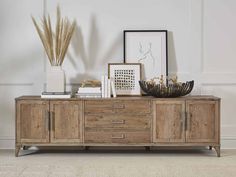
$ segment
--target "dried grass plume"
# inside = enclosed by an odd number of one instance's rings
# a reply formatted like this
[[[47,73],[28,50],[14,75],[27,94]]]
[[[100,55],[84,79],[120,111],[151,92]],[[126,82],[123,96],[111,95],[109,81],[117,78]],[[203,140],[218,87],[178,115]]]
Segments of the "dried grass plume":
[[[36,29],[38,33],[43,45],[51,65],[52,66],[61,66],[63,62],[74,31],[76,23],[74,19],[72,25],[66,16],[63,20],[63,18],[61,18],[61,15],[59,5],[57,8],[57,19],[55,28],[55,32],[53,32],[50,16],[48,14],[48,17],[44,16],[41,20],[41,29],[40,27],[36,21],[34,17],[32,17],[33,22]]]

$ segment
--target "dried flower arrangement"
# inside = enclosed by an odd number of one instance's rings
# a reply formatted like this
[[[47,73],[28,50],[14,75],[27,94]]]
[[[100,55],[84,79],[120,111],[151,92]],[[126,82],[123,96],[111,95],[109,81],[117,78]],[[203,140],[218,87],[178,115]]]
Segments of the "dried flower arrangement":
[[[34,17],[32,17],[33,22],[35,26],[41,40],[47,55],[50,62],[51,66],[61,66],[64,60],[71,39],[76,25],[75,21],[75,19],[71,25],[70,21],[65,16],[64,20],[61,16],[60,9],[58,5],[57,10],[57,20],[55,29],[55,33],[53,32],[51,24],[50,16],[48,14],[48,18],[45,17],[47,16],[43,16],[42,20],[42,29],[40,29],[40,28],[36,21]]]

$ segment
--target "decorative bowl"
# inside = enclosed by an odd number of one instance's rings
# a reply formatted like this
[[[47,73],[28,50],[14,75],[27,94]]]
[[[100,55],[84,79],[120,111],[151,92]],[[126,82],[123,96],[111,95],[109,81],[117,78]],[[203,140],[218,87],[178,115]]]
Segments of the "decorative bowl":
[[[194,81],[192,80],[193,81],[188,81],[185,83],[180,83],[164,85],[165,84],[158,84],[146,81],[139,81],[140,86],[143,91],[148,95],[153,96],[159,98],[172,98],[177,97],[184,96],[188,94],[192,91],[194,85]]]

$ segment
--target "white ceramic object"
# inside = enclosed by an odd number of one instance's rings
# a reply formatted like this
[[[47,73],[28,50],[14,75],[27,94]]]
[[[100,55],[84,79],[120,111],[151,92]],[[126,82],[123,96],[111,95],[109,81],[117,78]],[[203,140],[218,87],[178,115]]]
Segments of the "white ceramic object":
[[[47,92],[65,92],[65,75],[64,70],[60,67],[62,66],[50,66],[48,69],[46,79],[47,86],[46,87]]]

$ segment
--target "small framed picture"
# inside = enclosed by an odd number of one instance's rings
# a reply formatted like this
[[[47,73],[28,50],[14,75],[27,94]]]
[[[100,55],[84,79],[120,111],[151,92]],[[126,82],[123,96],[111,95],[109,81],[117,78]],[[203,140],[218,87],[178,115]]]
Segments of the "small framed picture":
[[[142,65],[142,78],[145,80],[149,80],[155,77],[159,77],[163,74],[164,78],[168,75],[168,63],[167,40],[167,30],[125,30],[124,33],[124,63],[141,63]]]
[[[126,64],[122,63],[109,63],[108,66],[108,75],[110,79],[112,78],[114,82],[117,96],[118,95],[139,95],[141,94],[141,90],[139,84],[140,79],[141,81],[141,64],[139,63],[130,63]]]

